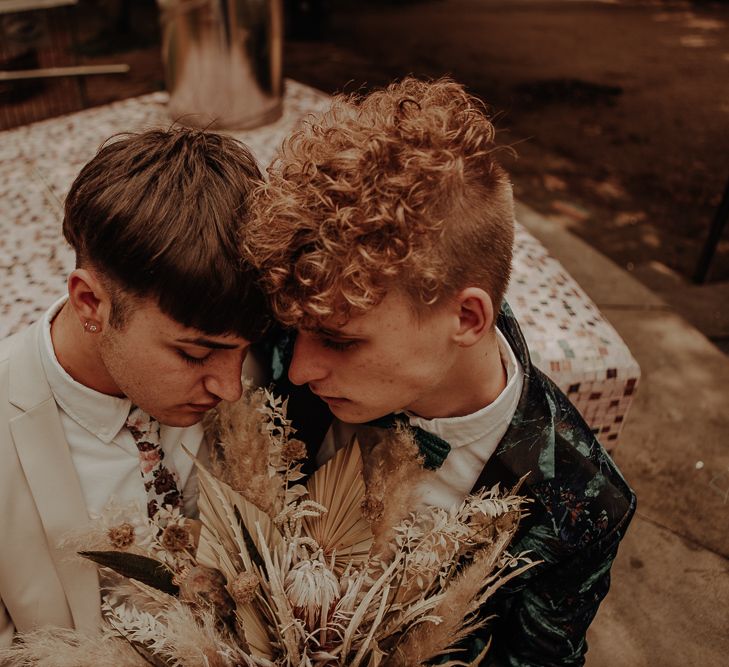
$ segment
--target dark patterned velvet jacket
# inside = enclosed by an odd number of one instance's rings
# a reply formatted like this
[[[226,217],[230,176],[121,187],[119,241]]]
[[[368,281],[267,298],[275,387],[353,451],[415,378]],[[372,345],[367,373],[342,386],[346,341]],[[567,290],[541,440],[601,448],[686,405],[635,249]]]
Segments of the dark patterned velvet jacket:
[[[533,500],[511,548],[513,554],[527,549],[533,559],[544,561],[498,591],[484,613],[498,615],[487,626],[484,637],[474,637],[465,650],[474,656],[490,633],[494,640],[484,665],[523,667],[532,666],[583,665],[586,649],[585,634],[609,588],[611,566],[636,507],[635,495],[575,408],[553,382],[532,365],[524,338],[509,307],[505,305],[496,322],[525,370],[524,385],[518,407],[509,428],[478,479],[474,489],[499,483],[508,488],[528,473],[522,492]],[[284,350],[291,347],[291,340],[274,354],[279,377],[276,391],[289,396],[289,414],[311,453],[312,460],[333,418],[326,405],[305,387],[295,387],[286,380],[289,356]]]

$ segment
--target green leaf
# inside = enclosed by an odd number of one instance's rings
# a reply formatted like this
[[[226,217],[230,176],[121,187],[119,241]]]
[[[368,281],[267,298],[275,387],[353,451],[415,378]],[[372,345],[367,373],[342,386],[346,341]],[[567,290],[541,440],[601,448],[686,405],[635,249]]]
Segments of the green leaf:
[[[155,559],[135,554],[116,551],[80,551],[80,555],[100,565],[111,569],[127,578],[134,579],[163,592],[176,596],[179,592],[179,587],[173,583],[173,575],[161,562]]]

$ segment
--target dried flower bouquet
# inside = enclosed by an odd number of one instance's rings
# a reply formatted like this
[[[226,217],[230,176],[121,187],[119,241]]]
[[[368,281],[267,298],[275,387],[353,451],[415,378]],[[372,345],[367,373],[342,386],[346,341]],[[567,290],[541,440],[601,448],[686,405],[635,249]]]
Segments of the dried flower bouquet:
[[[194,550],[195,526],[175,512],[164,510],[146,527],[120,516],[109,515],[79,542],[83,554],[105,567],[107,588],[102,607],[106,625],[102,638],[66,630],[46,629],[21,636],[12,648],[0,653],[0,664],[64,667],[154,665],[229,667],[313,666],[382,667],[421,665],[449,653],[448,665],[478,665],[487,649],[472,663],[453,660],[458,643],[487,623],[478,610],[496,589],[534,564],[526,556],[511,557],[506,551],[524,509],[516,488],[500,496],[495,488],[467,497],[459,508],[411,512],[413,479],[430,473],[422,468],[416,445],[405,430],[351,442],[302,484],[306,446],[295,438],[286,414],[286,403],[265,390],[248,390],[241,402],[221,408],[206,425],[216,444],[209,471],[198,463],[200,523],[198,545]]]

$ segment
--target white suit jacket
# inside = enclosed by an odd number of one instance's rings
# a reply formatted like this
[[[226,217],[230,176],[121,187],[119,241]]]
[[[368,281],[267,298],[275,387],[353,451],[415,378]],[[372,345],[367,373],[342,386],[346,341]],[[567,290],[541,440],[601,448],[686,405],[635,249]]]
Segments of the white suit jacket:
[[[38,322],[23,331],[0,342],[0,648],[10,645],[15,631],[26,632],[40,626],[53,625],[67,628],[90,629],[97,627],[101,619],[99,586],[96,567],[57,547],[60,538],[88,522],[88,513],[55,402],[44,372],[38,348]],[[185,490],[196,480],[192,476]]]

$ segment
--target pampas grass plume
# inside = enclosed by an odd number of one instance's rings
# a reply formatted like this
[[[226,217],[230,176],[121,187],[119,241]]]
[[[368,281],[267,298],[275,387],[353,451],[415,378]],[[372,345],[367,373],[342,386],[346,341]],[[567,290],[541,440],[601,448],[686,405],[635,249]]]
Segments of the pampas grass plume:
[[[485,624],[486,619],[465,625],[462,620],[478,609],[479,594],[484,584],[489,578],[514,532],[510,532],[500,535],[493,544],[479,552],[474,561],[465,567],[461,573],[452,579],[433,609],[432,615],[441,619],[438,623],[422,622],[407,633],[405,638],[392,655],[383,663],[383,667],[416,667],[444,652],[478,628]]]
[[[46,628],[25,634],[7,649],[0,649],[0,664],[7,667],[131,667],[148,666],[148,662],[138,654],[130,644],[120,638],[94,633],[82,633],[78,631],[55,628]]]
[[[363,508],[371,521],[371,526],[374,538],[371,554],[387,558],[393,551],[394,527],[412,512],[414,505],[414,491],[420,478],[429,472],[422,467],[422,459],[410,429],[400,427],[389,431],[377,439],[374,445],[362,441],[363,455],[363,475],[367,491],[363,504]]]
[[[232,649],[232,642],[219,634],[215,614],[211,611],[195,611],[177,600],[159,617],[166,627],[164,657],[172,664],[178,664],[191,667],[201,665],[208,667],[233,667],[238,664],[245,664],[241,655]]]
[[[213,450],[211,457],[211,472],[219,479],[225,482],[264,512],[272,514],[281,489],[269,475],[269,460],[270,440],[268,434],[262,429],[261,412],[266,409],[266,395],[262,389],[254,390],[249,386],[245,386],[241,399],[234,403],[222,403],[205,422],[206,430],[212,434],[218,444]]]

